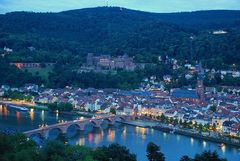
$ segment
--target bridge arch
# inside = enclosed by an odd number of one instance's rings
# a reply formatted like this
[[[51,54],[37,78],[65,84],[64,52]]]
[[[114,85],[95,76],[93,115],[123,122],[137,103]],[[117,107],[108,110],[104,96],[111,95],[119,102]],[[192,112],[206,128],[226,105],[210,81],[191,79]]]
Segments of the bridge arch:
[[[85,130],[87,132],[92,131],[95,125],[93,125],[95,124],[89,121],[86,122],[82,125],[81,130]]]
[[[33,133],[26,136],[29,138],[35,138],[33,137],[43,138],[44,137],[42,133],[40,132],[36,132],[38,133]]]
[[[55,130],[59,131],[61,133],[65,133],[63,129],[64,128],[59,127],[55,127],[50,129],[47,131],[51,132]]]
[[[109,123],[110,122],[104,119],[97,119],[95,120],[90,120],[89,122],[96,128],[104,128],[104,124],[108,126]]]
[[[103,121],[107,121],[109,125],[110,124],[114,124],[115,120],[111,118],[104,118]]]
[[[65,127],[66,129],[66,134],[65,132],[66,137],[71,137],[75,136],[78,132],[79,131],[81,130],[81,126],[79,124],[75,123],[74,123],[72,124],[71,124]]]
[[[59,126],[61,127],[56,127],[46,130],[45,133],[46,133],[44,137],[46,138],[50,137],[54,138],[52,139],[55,139],[67,133],[67,129],[68,128],[64,127]],[[59,134],[55,135],[54,131],[55,132],[58,131],[58,133]],[[56,137],[53,137],[51,136],[55,136]]]
[[[125,117],[120,116],[116,116],[115,119],[115,121],[121,122],[122,121],[126,121]]]
[[[81,126],[77,123],[72,123],[74,124],[70,124],[70,125],[66,127],[66,133],[69,129],[70,128],[74,126],[75,126],[76,130],[81,130]]]
[[[99,127],[100,123],[99,124],[99,120],[89,120],[90,123],[95,127]]]

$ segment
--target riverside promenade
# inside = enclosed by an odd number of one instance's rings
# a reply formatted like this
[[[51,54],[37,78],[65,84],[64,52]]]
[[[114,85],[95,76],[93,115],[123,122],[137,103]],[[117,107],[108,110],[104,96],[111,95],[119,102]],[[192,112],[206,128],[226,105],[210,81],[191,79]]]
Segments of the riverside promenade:
[[[145,120],[147,119],[141,119],[137,120],[124,122],[124,124],[141,127],[144,128],[152,128],[160,131],[169,133],[182,135],[198,139],[203,140],[214,142],[220,144],[224,144],[237,147],[240,148],[240,140],[232,138],[227,138],[223,136],[217,135],[208,135],[204,134],[192,129],[181,128],[179,127],[171,126],[164,124],[157,120],[151,119]]]
[[[182,129],[174,127],[158,125],[159,126],[152,127],[153,129],[165,132],[167,132],[182,135],[195,138],[198,139],[205,140],[221,144],[224,144],[232,146],[239,147],[240,149],[240,140],[230,138],[222,137],[224,136],[210,135],[205,135],[194,131],[189,129]]]

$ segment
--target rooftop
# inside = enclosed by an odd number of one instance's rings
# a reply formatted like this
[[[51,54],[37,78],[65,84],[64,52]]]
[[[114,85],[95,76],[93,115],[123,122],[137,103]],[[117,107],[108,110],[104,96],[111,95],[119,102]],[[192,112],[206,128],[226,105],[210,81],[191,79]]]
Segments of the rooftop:
[[[171,95],[172,97],[181,98],[196,98],[196,99],[200,97],[198,95],[196,91],[196,90],[179,89],[175,89],[171,91]]]

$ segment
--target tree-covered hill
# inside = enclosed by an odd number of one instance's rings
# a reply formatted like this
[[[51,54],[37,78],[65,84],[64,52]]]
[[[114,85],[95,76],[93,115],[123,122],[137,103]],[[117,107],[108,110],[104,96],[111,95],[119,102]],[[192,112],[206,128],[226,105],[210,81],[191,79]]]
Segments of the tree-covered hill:
[[[164,74],[168,74],[163,66],[167,66],[158,62],[158,56],[167,56],[171,58],[176,58],[184,63],[186,59],[191,62],[198,60],[202,60],[204,67],[219,69],[228,68],[234,64],[234,67],[240,69],[240,11],[223,10],[171,13],[152,13],[132,10],[116,7],[100,7],[66,11],[56,13],[15,12],[4,14],[0,14],[0,55],[6,51],[2,50],[5,46],[14,50],[10,54],[6,54],[2,61],[6,64],[9,62],[58,62],[54,69],[49,75],[49,80],[44,80],[52,87],[62,87],[73,84],[84,87],[113,87],[118,88],[122,87],[133,88],[137,87],[142,78],[148,73],[155,74],[158,72],[159,79]],[[85,56],[90,52],[100,54],[110,54],[114,56],[126,53],[134,58],[136,62],[151,63],[158,64],[161,70],[154,69],[149,72],[143,71],[135,72],[135,78],[129,77],[133,73],[121,73],[117,76],[111,75],[92,74],[91,76],[73,73],[85,62]],[[226,34],[212,34],[217,30],[223,30],[227,32]],[[18,85],[37,79],[29,75],[27,80]],[[1,78],[0,83],[6,83],[9,81]],[[91,83],[91,79],[98,79],[102,81],[94,82]],[[12,72],[13,80],[18,75]],[[28,50],[31,46],[36,50]],[[103,85],[106,81],[110,81],[107,85]],[[116,77],[123,78],[117,80]],[[134,80],[131,84],[129,80]],[[37,81],[42,83],[42,80]]]
[[[59,56],[55,56],[65,50],[66,55],[72,54],[74,56],[78,55],[82,56],[89,52],[104,53],[115,55],[126,53],[132,56],[136,56],[136,61],[143,61],[153,55],[167,55],[183,59],[200,59],[220,57],[224,63],[234,63],[238,64],[240,59],[239,38],[240,11],[230,11],[224,10],[175,13],[151,13],[138,11],[115,7],[101,7],[97,8],[92,8],[67,11],[56,13],[14,12],[0,15],[0,33],[8,33],[0,35],[0,48],[6,46],[17,48],[14,60],[19,60],[24,54],[23,50],[19,56],[18,52],[29,46],[34,46],[46,53],[42,52],[30,57],[25,61],[41,61],[52,60],[57,61]],[[189,58],[190,50],[190,35],[195,37],[193,55]],[[212,30],[224,29],[229,32],[225,35],[213,35]],[[237,58],[230,61],[226,60],[231,54]]]

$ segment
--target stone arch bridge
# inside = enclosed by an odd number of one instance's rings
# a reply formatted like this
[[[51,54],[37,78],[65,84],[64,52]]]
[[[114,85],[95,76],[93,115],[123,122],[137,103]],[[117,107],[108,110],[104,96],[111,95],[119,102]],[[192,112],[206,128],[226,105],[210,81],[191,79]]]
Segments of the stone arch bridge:
[[[34,136],[35,135],[39,135],[39,136],[44,138],[48,138],[50,130],[57,129],[59,130],[61,134],[66,134],[69,127],[73,125],[75,125],[76,126],[78,130],[85,130],[86,126],[90,124],[94,127],[99,128],[100,128],[104,121],[111,125],[115,124],[117,122],[123,122],[135,119],[133,116],[127,115],[116,115],[112,116],[106,116],[89,119],[78,120],[68,121],[51,125],[47,126],[41,127],[40,128],[24,132],[24,134],[28,137]]]

